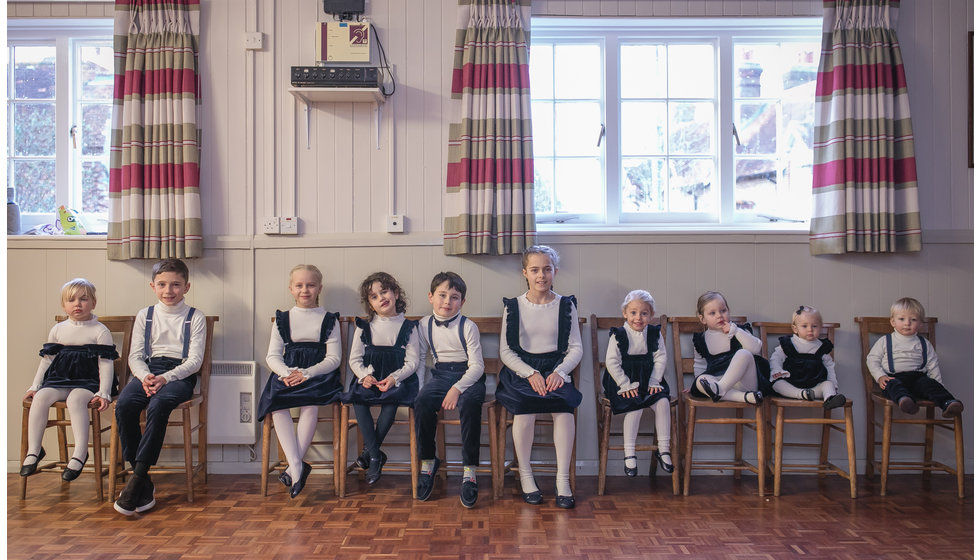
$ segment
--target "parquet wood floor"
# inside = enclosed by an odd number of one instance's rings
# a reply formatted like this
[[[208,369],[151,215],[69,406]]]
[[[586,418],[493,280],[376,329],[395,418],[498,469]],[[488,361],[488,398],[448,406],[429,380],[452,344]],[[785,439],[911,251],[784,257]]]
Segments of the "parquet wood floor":
[[[481,499],[474,510],[466,510],[458,502],[458,479],[438,483],[429,502],[412,501],[406,476],[386,476],[373,488],[357,478],[350,479],[348,497],[336,499],[329,476],[314,473],[302,496],[291,501],[281,485],[265,499],[259,491],[259,476],[210,475],[208,485],[198,484],[193,505],[186,502],[180,476],[155,476],[157,507],[148,513],[127,518],[115,513],[110,502],[95,502],[92,477],[84,476],[64,488],[56,476],[39,476],[32,479],[27,500],[19,500],[17,474],[8,474],[7,509],[7,551],[9,558],[156,560],[176,559],[387,558],[605,559],[686,557],[700,559],[863,558],[929,559],[973,557],[973,477],[968,477],[968,498],[958,501],[952,477],[890,476],[890,496],[879,498],[876,484],[860,478],[858,499],[851,501],[846,480],[836,477],[821,481],[809,476],[785,476],[782,497],[757,497],[755,477],[698,476],[691,497],[672,496],[668,478],[607,478],[607,495],[595,496],[596,477],[579,477],[576,509],[568,511],[555,508],[553,498],[540,506],[527,505],[520,499],[515,481],[509,478],[503,500],[491,500],[489,479],[481,479]],[[551,480],[539,477],[544,494],[552,491]]]

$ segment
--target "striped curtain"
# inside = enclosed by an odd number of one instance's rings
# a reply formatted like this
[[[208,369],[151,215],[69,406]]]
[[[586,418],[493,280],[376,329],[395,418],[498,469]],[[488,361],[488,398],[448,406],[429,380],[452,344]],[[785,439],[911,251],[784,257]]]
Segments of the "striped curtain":
[[[810,235],[811,254],[876,253],[921,250],[921,240],[915,160],[907,84],[897,38],[898,0],[825,0],[822,51],[818,75],[814,134],[813,207]]]
[[[122,260],[137,258],[200,257],[203,253],[199,179],[200,148],[197,110],[200,99],[198,78],[199,0],[116,0],[114,23],[115,76],[110,159],[110,204],[107,248],[109,259]]]
[[[448,147],[447,186],[444,198],[444,251],[446,255],[469,254],[503,255],[520,253],[535,242],[535,223],[533,201],[534,184],[528,60],[530,0],[458,0],[458,16],[451,96],[459,103],[461,120],[450,125]]]

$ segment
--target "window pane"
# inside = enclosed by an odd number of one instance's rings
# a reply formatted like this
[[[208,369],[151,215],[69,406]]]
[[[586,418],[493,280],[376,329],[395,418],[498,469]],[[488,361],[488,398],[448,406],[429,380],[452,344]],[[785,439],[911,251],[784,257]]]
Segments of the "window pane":
[[[21,156],[54,156],[56,151],[55,140],[56,109],[54,103],[18,103],[13,106],[13,143],[14,155]]]
[[[535,213],[542,214],[549,214],[555,212],[554,205],[554,160],[550,158],[535,158],[534,163],[534,205]]]
[[[531,108],[532,112],[532,125],[533,147],[535,156],[549,156],[553,155],[554,147],[554,119],[553,117],[554,105],[551,101],[545,102],[532,102]]]
[[[713,103],[700,103],[670,102],[669,107],[669,127],[670,131],[669,144],[669,150],[672,155],[679,154],[710,154],[712,150],[712,138],[715,127],[715,117]]]
[[[740,145],[736,144],[736,154],[775,154],[777,150],[777,107],[775,103],[743,102],[738,102],[735,106],[736,123]]]
[[[666,45],[622,45],[621,50],[620,66],[621,70],[621,98],[661,98],[666,97],[667,71]]]
[[[56,50],[54,46],[14,46],[14,97],[18,99],[54,99],[55,95],[56,74],[55,70]]]
[[[111,123],[111,105],[105,104],[87,104],[82,106],[82,128],[81,146],[83,155],[107,155],[109,150],[109,142]]]
[[[809,95],[812,101],[814,92],[820,48],[818,43],[784,42],[786,43],[763,43],[759,44],[743,43],[735,45],[734,58],[736,69],[736,96],[752,98],[763,97],[769,98],[804,97]]]
[[[624,159],[622,172],[623,182],[621,196],[621,203],[623,212],[657,212],[666,210],[667,167],[665,158]]]
[[[555,99],[598,99],[600,95],[601,80],[600,63],[600,49],[598,45],[555,45]]]
[[[555,187],[557,208],[557,212],[580,213],[597,213],[601,211],[602,205],[601,193],[604,185],[600,164],[597,158],[556,159],[555,168]]]
[[[663,102],[622,102],[621,107],[622,130],[621,147],[623,155],[650,155],[666,153],[667,105]]]
[[[599,103],[584,102],[582,103],[557,103],[555,107],[555,154],[565,156],[579,156],[586,155],[591,156],[597,154],[600,148],[597,144],[601,130]]]
[[[530,48],[529,59],[531,96],[535,99],[546,98],[550,99],[554,97],[554,88],[553,81],[554,77],[553,56],[552,44],[544,45],[532,45]]]
[[[676,44],[668,46],[668,95],[672,98],[713,98],[715,94],[715,74],[714,47],[710,44]]]
[[[16,190],[16,198],[23,212],[54,212],[56,208],[55,194],[56,190],[56,179],[55,162],[51,160],[14,160],[13,165],[13,185]]]
[[[670,159],[670,175],[669,210],[676,212],[715,212],[717,208],[717,194],[713,188],[714,180],[714,165],[710,159]]]
[[[83,46],[79,48],[78,71],[81,99],[111,99],[114,80],[113,69],[113,52],[111,46]]]
[[[108,211],[108,196],[109,178],[108,169],[103,162],[94,161],[82,163],[82,212],[89,212],[104,213]]]

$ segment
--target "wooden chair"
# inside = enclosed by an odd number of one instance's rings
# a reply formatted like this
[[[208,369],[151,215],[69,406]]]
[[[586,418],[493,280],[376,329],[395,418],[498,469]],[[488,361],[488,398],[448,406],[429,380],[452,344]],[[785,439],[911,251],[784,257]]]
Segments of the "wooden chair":
[[[96,494],[99,501],[105,501],[103,478],[110,472],[103,462],[103,452],[109,442],[103,443],[102,434],[111,428],[103,427],[101,414],[96,405],[90,404],[90,427],[93,434],[90,441],[92,468],[84,467],[82,471],[95,473],[96,487]],[[127,363],[132,335],[134,316],[102,316],[98,320],[108,328],[110,332],[121,334],[122,338],[118,359],[114,360],[114,373],[121,387],[126,378]],[[37,472],[56,472],[60,475],[69,460],[67,444],[67,429],[70,425],[70,419],[66,418],[67,405],[63,400],[52,405],[56,413],[55,419],[49,419],[45,428],[57,427],[59,459],[45,464],[39,464]],[[28,447],[28,421],[32,397],[27,397],[22,402],[23,413],[22,418],[21,465],[26,458]],[[25,500],[28,477],[20,477],[20,498]],[[54,321],[59,322],[66,320],[67,316],[57,316]]]
[[[513,416],[498,402],[497,414],[498,426],[497,430],[498,438],[497,461],[500,466],[497,498],[503,497],[504,478],[508,472],[514,472],[516,477],[519,470],[515,451],[514,460],[509,463],[506,460],[506,438],[507,428],[513,425]],[[545,461],[531,461],[535,472],[542,472],[552,474],[557,474],[558,470],[557,462]],[[570,467],[569,471],[571,488],[574,494],[576,486],[576,443],[573,442]],[[536,426],[544,425],[553,427],[553,420],[546,414],[536,420]],[[581,362],[572,371],[571,377],[577,388],[580,372]],[[585,317],[579,317],[579,329],[586,321]],[[573,412],[574,421],[577,427],[577,407]],[[554,441],[540,443],[554,448]]]
[[[885,497],[889,470],[921,470],[925,477],[935,470],[957,475],[958,498],[965,498],[964,475],[964,450],[962,416],[958,415],[950,419],[935,418],[936,402],[918,399],[916,404],[925,409],[925,418],[902,414],[896,418],[895,411],[899,410],[897,404],[885,397],[868,370],[866,359],[876,338],[894,331],[888,317],[854,317],[860,328],[861,348],[861,364],[867,401],[866,410],[867,447],[866,452],[866,477],[872,477],[876,468],[881,474],[881,495]],[[955,468],[933,460],[934,431],[936,427],[951,431],[954,439],[956,458]],[[892,428],[894,424],[921,425],[925,427],[924,441],[892,441]],[[923,457],[922,461],[890,461],[891,446],[923,447]],[[938,320],[934,317],[927,317],[920,322],[919,332],[935,347],[936,343],[936,327]],[[875,447],[881,445],[881,460],[875,459]],[[882,429],[882,440],[876,440],[876,426]],[[881,423],[877,419],[877,411],[880,407],[882,414]]]
[[[384,467],[384,472],[410,472],[413,498],[417,498],[417,486],[420,467],[417,454],[417,444],[415,428],[414,408],[409,406],[398,407],[407,411],[407,418],[396,418],[392,426],[406,426],[408,431],[408,441],[393,441],[389,432],[384,444],[388,447],[408,447],[410,458],[406,461],[388,460]],[[339,430],[340,434],[338,471],[339,476],[337,492],[338,497],[345,497],[347,474],[358,469],[356,462],[348,462],[350,431],[357,427],[357,419],[352,413],[352,404],[342,403],[340,409],[340,415]],[[363,447],[363,437],[358,429],[356,436],[358,454]],[[352,334],[355,327],[355,317],[344,318]],[[345,390],[349,385],[349,380],[345,380]],[[352,371],[348,377],[353,378],[354,375]]]
[[[187,401],[178,406],[174,411],[180,413],[179,419],[174,419],[173,412],[167,427],[181,427],[182,439],[181,443],[165,443],[162,449],[182,449],[184,453],[184,464],[180,466],[168,466],[154,465],[152,469],[153,473],[183,473],[185,477],[188,502],[193,502],[194,497],[193,482],[194,477],[198,472],[202,473],[203,483],[207,483],[207,411],[210,375],[212,362],[214,324],[220,319],[216,316],[206,316],[206,334],[204,354],[199,372],[200,377],[197,387],[197,392]],[[110,452],[109,491],[110,500],[116,496],[116,482],[132,473],[132,468],[125,466],[118,434],[114,402],[111,408],[112,416],[112,424]],[[193,446],[192,435],[197,432],[198,463],[193,463]],[[192,423],[191,408],[198,407],[197,423]],[[145,410],[141,418],[145,423]]]
[[[494,392],[495,384],[487,383],[488,390],[484,401],[481,427],[488,435],[488,444],[481,444],[481,449],[487,448],[488,461],[482,461],[476,468],[477,473],[491,474],[493,496],[497,497],[501,490],[498,485],[502,480],[502,476],[498,476],[501,471],[497,464],[498,430],[497,409]],[[437,422],[436,444],[437,454],[443,462],[438,475],[446,481],[448,472],[463,472],[462,461],[449,460],[446,447],[462,447],[458,439],[453,442],[447,442],[445,432],[447,426],[461,426],[457,411],[439,410]],[[481,339],[485,336],[499,337],[502,318],[498,317],[466,317],[476,324],[481,334]],[[499,373],[501,365],[499,358],[487,356],[487,347],[481,344],[483,349],[484,371],[489,381]]]
[[[608,333],[610,328],[623,326],[624,321],[623,317],[597,317],[593,314],[589,318],[591,336],[593,373],[595,392],[599,457],[598,478],[598,495],[604,495],[608,456],[608,450],[624,451],[624,444],[610,445],[610,436],[623,437],[623,431],[612,431],[612,408],[609,399],[605,396],[600,376],[605,366],[604,358],[608,342],[608,338],[602,340],[605,344],[600,345],[600,332]],[[677,389],[673,388],[675,394],[670,397],[671,431],[671,447],[670,451],[672,458],[680,457],[677,451]],[[636,444],[636,451],[648,451],[655,452],[659,451],[655,431],[640,431],[637,436],[654,438],[651,445]],[[680,494],[680,468],[678,463],[671,475],[674,495]],[[657,468],[656,458],[652,456],[648,476],[653,477]],[[660,320],[661,333],[666,334],[666,315],[661,315]]]
[[[318,413],[317,424],[330,423],[332,430],[332,436],[331,440],[317,439],[315,435],[310,447],[330,445],[332,449],[331,460],[311,460],[305,461],[314,468],[329,468],[333,475],[333,486],[336,495],[339,484],[339,449],[340,441],[341,403],[338,401],[325,406],[329,409],[330,414],[326,416]],[[262,454],[262,470],[260,478],[260,484],[263,496],[268,496],[268,486],[269,474],[283,472],[289,467],[282,446],[277,443],[277,461],[270,465],[271,445],[273,431],[273,422],[270,414],[265,417],[263,421]],[[334,328],[340,329],[342,358],[339,370],[340,380],[346,379],[349,350],[348,338],[349,318],[344,317],[339,319]],[[298,417],[294,417],[293,421],[298,423]],[[275,322],[274,316],[271,322]]]
[[[709,399],[692,395],[688,389],[681,393],[681,405],[678,410],[679,422],[686,427],[686,440],[683,454],[684,474],[684,495],[689,496],[691,469],[733,470],[736,479],[740,478],[741,471],[745,470],[758,474],[758,494],[763,497],[765,490],[766,458],[766,437],[764,415],[765,405],[723,401],[714,402]],[[697,317],[668,317],[672,332],[674,364],[678,391],[685,387],[684,374],[693,375],[694,357],[693,346],[688,354],[683,353],[681,337],[704,331],[703,326]],[[714,424],[731,425],[735,427],[734,441],[693,441],[696,424]],[[695,461],[693,457],[693,445],[722,446],[734,445],[734,457],[732,461],[712,460]],[[743,436],[742,428],[754,429],[756,433],[757,465],[752,465],[742,459]],[[698,409],[718,410],[735,412],[733,417],[699,418],[697,413]],[[731,317],[732,321],[742,324],[746,322],[746,317]],[[744,412],[747,408],[753,412],[753,418],[744,418]]]
[[[781,397],[770,397],[767,401],[772,410],[775,410],[775,421],[770,421],[770,429],[774,436],[773,460],[770,464],[774,475],[774,495],[779,497],[781,490],[781,476],[783,471],[798,473],[816,474],[821,478],[826,474],[836,474],[850,481],[851,498],[857,498],[855,446],[852,410],[853,402],[848,398],[842,407],[843,419],[832,418],[832,411],[824,409],[822,401],[810,401]],[[784,442],[785,424],[810,425],[822,425],[820,443]],[[763,356],[770,356],[769,336],[793,335],[792,325],[788,323],[754,322],[753,326],[759,329]],[[847,472],[828,461],[830,433],[831,429],[844,434],[848,458],[848,468]],[[819,448],[819,464],[783,464],[783,451],[785,447],[812,448]],[[823,329],[829,341],[834,342],[835,329],[840,327],[839,323],[823,323]],[[787,418],[786,413],[787,409],[801,410],[811,414],[803,417]],[[813,411],[821,411],[821,417],[814,417]]]

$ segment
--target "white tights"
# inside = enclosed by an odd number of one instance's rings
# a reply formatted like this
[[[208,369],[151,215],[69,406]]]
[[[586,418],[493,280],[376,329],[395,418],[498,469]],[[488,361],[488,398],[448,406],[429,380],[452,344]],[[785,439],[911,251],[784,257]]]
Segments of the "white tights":
[[[302,472],[302,461],[311,444],[317,425],[317,406],[312,406],[300,407],[299,419],[294,431],[294,423],[289,409],[278,410],[271,413],[277,436],[289,466],[286,471],[294,481],[298,481]]]
[[[698,377],[705,377],[716,383],[722,400],[737,402],[745,402],[745,394],[758,391],[758,380],[754,354],[744,349],[737,350],[725,372],[721,376],[711,375],[703,375]]]
[[[773,382],[773,390],[782,396],[795,399],[802,399],[804,390],[797,387],[785,379],[780,379]],[[824,400],[836,394],[837,393],[831,381],[827,380],[818,384],[812,388],[816,399]]]
[[[87,456],[88,450],[90,424],[88,410],[88,404],[94,396],[93,392],[82,388],[64,389],[45,387],[38,390],[33,397],[29,413],[28,428],[28,454],[38,454],[40,450],[44,431],[48,421],[50,408],[55,402],[66,401],[75,445],[73,451],[72,457],[81,461]],[[36,463],[36,457],[31,456],[24,461],[24,465]]]
[[[554,433],[553,433],[558,471],[556,477],[556,490],[560,496],[572,496],[569,479],[571,458],[575,435],[575,425],[573,413],[553,413]],[[539,490],[534,480],[531,464],[531,452],[533,444],[534,434],[535,414],[514,415],[513,433],[522,489],[524,493],[529,493]]]
[[[649,408],[654,411],[658,448],[661,453],[670,453],[670,421],[669,398],[660,398]],[[636,441],[643,409],[624,413],[624,457],[636,457]],[[636,468],[636,458],[626,460],[628,468]]]

